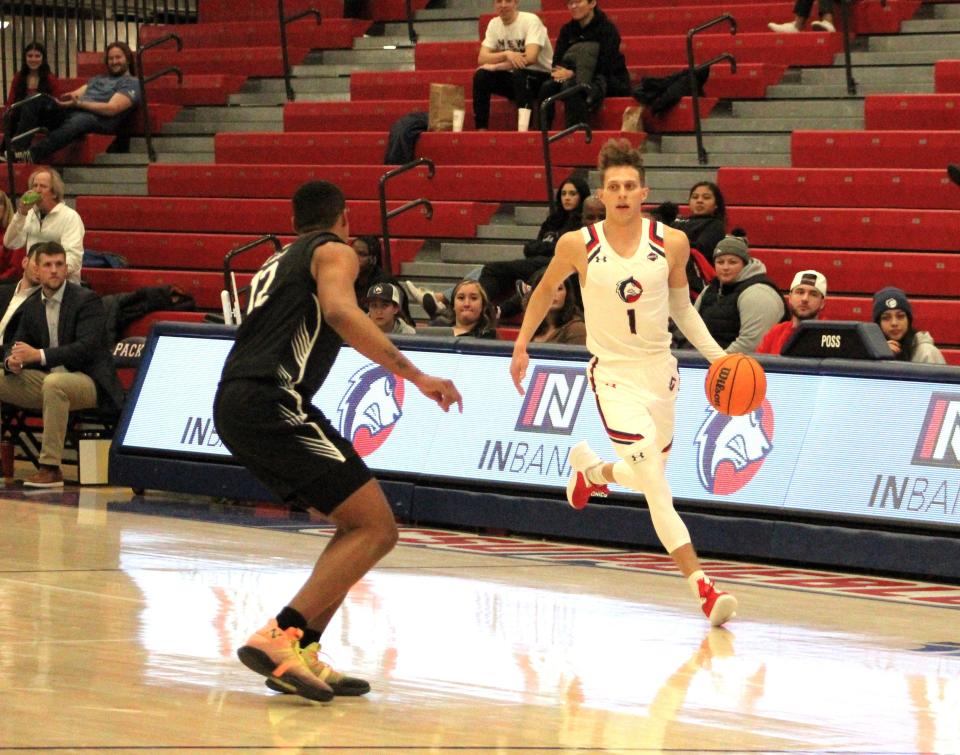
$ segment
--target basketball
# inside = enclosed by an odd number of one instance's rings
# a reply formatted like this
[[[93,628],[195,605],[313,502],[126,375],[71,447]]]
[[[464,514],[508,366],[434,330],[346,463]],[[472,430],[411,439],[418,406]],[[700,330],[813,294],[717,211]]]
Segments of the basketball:
[[[752,357],[734,352],[712,363],[707,373],[705,387],[708,402],[718,411],[729,416],[738,416],[750,413],[759,407],[765,398],[766,388],[766,377],[762,366]]]

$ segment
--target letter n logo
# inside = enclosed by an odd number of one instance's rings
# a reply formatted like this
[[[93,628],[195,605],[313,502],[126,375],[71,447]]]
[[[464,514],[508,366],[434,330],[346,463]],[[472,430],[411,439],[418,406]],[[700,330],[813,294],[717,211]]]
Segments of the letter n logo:
[[[561,367],[537,366],[534,370],[515,429],[522,431],[571,435],[586,386],[586,375],[582,369]]]
[[[960,469],[960,394],[942,393],[932,393],[923,425],[915,450],[912,463],[916,465],[920,465]]]

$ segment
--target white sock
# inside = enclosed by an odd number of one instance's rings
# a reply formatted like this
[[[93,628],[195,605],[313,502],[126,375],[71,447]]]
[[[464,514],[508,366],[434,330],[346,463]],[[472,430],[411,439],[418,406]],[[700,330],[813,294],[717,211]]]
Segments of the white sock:
[[[700,596],[698,582],[701,579],[709,579],[703,570],[698,569],[691,573],[687,578],[691,590],[695,598],[699,600]]]
[[[585,470],[584,473],[588,481],[593,485],[606,485],[608,482],[603,474],[603,468],[604,464],[602,461]]]

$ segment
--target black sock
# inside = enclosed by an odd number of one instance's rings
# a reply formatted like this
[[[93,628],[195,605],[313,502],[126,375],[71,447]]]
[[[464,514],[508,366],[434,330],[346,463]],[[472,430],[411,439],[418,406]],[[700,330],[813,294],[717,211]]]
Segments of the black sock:
[[[320,641],[321,633],[319,630],[312,629],[308,627],[303,630],[303,634],[300,640],[300,647],[305,648],[312,643]]]
[[[282,630],[293,627],[303,630],[307,629],[307,621],[301,614],[290,606],[285,606],[276,618],[279,628]]]

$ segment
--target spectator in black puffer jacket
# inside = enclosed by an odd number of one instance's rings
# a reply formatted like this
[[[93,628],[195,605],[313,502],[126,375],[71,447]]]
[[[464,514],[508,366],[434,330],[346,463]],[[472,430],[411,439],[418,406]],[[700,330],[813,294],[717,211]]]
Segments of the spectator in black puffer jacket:
[[[539,103],[566,88],[583,82],[589,90],[564,100],[566,127],[588,120],[589,114],[599,109],[603,99],[608,96],[630,96],[631,84],[624,56],[621,51],[621,37],[615,25],[598,7],[596,0],[571,0],[567,3],[572,19],[560,29],[554,52],[551,79],[541,85],[533,115],[534,121],[538,121]],[[548,127],[552,126],[554,113],[552,108],[547,112]]]
[[[713,251],[717,277],[703,290],[694,305],[713,337],[729,353],[752,353],[770,328],[785,318],[785,307],[783,298],[775,284],[766,274],[766,269],[761,261],[751,257],[745,237],[729,235],[723,238]]]

